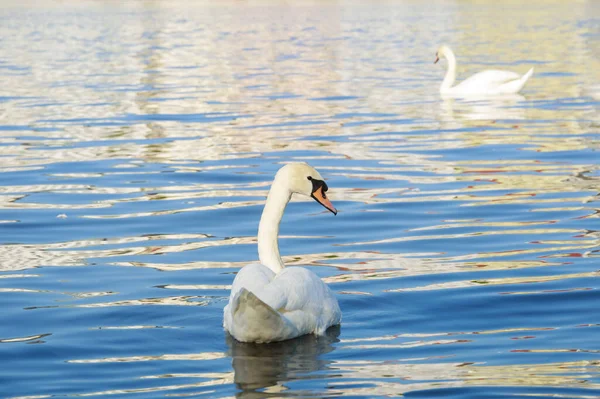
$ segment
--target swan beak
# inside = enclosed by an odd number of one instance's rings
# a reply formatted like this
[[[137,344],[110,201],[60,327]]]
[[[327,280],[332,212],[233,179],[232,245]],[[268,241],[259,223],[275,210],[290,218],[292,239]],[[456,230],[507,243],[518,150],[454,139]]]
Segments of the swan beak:
[[[435,58],[434,64],[437,64],[438,60],[439,62],[439,58],[436,54],[436,60]]]
[[[323,191],[323,185],[318,188],[312,193],[312,197],[318,202],[335,215],[337,215],[337,211],[329,199],[328,199]]]

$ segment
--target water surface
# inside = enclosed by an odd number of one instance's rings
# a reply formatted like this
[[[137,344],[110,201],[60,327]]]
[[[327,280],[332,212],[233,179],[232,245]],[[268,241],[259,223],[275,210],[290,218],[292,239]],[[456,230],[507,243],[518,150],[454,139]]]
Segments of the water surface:
[[[412,2],[224,3],[161,1],[4,3],[0,7],[0,289],[3,316],[0,325],[0,396],[10,398],[117,397],[298,397],[591,398],[600,395],[599,227],[600,147],[600,9],[597,1],[539,1],[527,2]],[[256,260],[256,229],[270,181],[279,167],[289,161],[308,161],[327,178],[331,200],[341,212],[335,217],[310,200],[297,199],[288,206],[281,228],[280,245],[286,264],[307,266],[331,285],[343,310],[343,324],[324,335],[264,346],[235,343],[222,329],[222,313],[234,275],[241,266]],[[523,73],[535,66],[534,76],[520,95],[498,99],[443,100],[437,95],[446,64],[432,65],[438,45],[448,43],[457,53],[460,80],[481,69],[495,67]]]

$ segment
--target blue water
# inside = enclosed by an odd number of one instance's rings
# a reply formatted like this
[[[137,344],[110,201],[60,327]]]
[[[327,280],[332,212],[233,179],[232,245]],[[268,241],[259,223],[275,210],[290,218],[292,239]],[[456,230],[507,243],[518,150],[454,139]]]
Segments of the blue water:
[[[593,0],[574,2],[399,2],[235,2],[133,1],[125,2],[73,1],[28,3],[11,1],[0,4],[0,190],[0,398],[124,397],[128,398],[205,397],[277,398],[281,397],[536,398],[592,398],[600,396],[600,193],[600,4]],[[271,345],[239,344],[222,330],[222,313],[236,270],[257,259],[255,230],[273,174],[287,161],[308,161],[327,178],[330,197],[340,213],[335,217],[309,199],[290,203],[281,226],[280,245],[286,264],[307,266],[331,285],[343,311],[343,324],[321,337],[310,336]],[[520,96],[502,99],[442,100],[438,94],[446,63],[433,64],[438,45],[452,45],[458,59],[459,81],[482,68],[496,67],[524,73],[533,65],[536,72]]]

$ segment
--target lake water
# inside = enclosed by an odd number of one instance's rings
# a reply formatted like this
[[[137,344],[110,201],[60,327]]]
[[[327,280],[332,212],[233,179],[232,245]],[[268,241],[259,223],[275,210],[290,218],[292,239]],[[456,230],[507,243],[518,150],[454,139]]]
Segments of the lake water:
[[[0,4],[0,302],[0,398],[122,397],[127,398],[202,397],[277,398],[281,397],[536,398],[596,398],[600,387],[600,1],[370,2],[255,2],[101,1],[19,2],[12,0]],[[276,170],[287,161],[308,161],[328,179],[330,198],[340,211],[336,218],[310,199],[292,201],[282,223],[280,245],[286,264],[307,266],[331,285],[343,311],[343,324],[322,337],[309,336],[267,346],[234,343],[222,330],[222,312],[236,271],[257,259],[256,230],[267,190]],[[520,96],[493,100],[442,100],[437,92],[447,64],[433,65],[436,49],[444,42],[456,51],[460,81],[476,71],[493,67],[524,73],[533,66],[536,72]]]

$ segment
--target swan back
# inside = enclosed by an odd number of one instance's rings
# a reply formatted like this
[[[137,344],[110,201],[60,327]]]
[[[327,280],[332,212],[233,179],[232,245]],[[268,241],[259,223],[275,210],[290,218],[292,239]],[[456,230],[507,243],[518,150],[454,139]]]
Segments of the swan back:
[[[234,281],[229,302],[224,311],[224,327],[240,342],[258,342],[256,343],[279,341],[311,333],[323,335],[328,327],[339,324],[341,320],[341,311],[337,301],[333,294],[317,275],[307,269],[299,267],[286,268],[268,281],[262,281],[263,286],[256,287],[257,280],[267,279],[271,278],[271,271],[264,266],[252,264],[243,268]]]
[[[493,95],[516,94],[523,88],[527,81],[533,73],[533,67],[523,76],[511,71],[499,70],[486,70],[478,73],[468,78],[459,84],[451,88],[447,93],[461,95]]]

